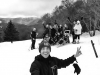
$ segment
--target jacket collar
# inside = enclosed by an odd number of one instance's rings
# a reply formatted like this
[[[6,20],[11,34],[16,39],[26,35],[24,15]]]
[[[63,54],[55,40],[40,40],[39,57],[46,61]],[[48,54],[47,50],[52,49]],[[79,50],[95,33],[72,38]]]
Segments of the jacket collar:
[[[48,58],[44,58],[41,54],[39,56],[38,54],[35,58],[35,60],[46,62],[49,62],[47,61],[51,60],[51,56],[49,54]]]

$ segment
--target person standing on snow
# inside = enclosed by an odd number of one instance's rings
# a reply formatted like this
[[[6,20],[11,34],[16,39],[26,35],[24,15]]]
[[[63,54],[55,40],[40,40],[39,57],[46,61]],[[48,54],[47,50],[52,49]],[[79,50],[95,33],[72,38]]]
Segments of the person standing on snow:
[[[53,44],[53,36],[52,38],[53,31],[52,30],[53,26],[50,25],[50,35],[49,44]]]
[[[66,66],[68,66],[74,62],[75,60],[76,62],[76,57],[78,57],[82,54],[79,47],[78,49],[77,47],[77,51],[76,54],[75,54],[68,58],[64,60],[63,59],[59,59],[55,57],[51,57],[50,54],[51,50],[51,46],[47,43],[41,43],[39,46],[39,50],[40,54],[36,56],[34,61],[33,61],[31,65],[30,70],[31,75],[57,75],[57,69],[66,68]]]
[[[56,42],[56,31],[57,33],[56,28],[54,25],[51,30],[51,39],[50,40],[52,41],[52,45],[54,45]]]
[[[78,20],[74,27],[75,36],[76,36],[77,43],[79,43],[81,32],[82,34],[82,27],[80,21]],[[77,39],[78,37],[78,41]]]
[[[76,43],[75,39],[76,39],[74,27],[76,24],[75,20],[73,23],[72,35],[72,39],[73,39],[72,43],[75,44]]]
[[[45,25],[43,23],[44,29],[43,38],[45,38],[45,36],[50,34],[49,28],[49,24]]]
[[[60,38],[64,37],[63,36],[63,26],[60,24],[58,28],[58,33],[60,34]]]
[[[64,24],[63,31],[70,30],[67,24]]]
[[[69,37],[70,35],[70,30],[67,24],[64,24],[63,30],[63,34],[64,40],[66,43],[70,43]]]
[[[32,30],[30,37],[31,36],[32,43],[31,48],[31,50],[35,49],[36,36],[39,34],[36,32],[36,28],[33,28],[33,32]]]

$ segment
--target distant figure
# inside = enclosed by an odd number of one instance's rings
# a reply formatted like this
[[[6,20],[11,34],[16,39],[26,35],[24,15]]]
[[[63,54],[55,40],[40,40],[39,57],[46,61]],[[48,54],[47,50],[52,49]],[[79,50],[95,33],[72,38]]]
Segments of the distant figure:
[[[50,36],[49,43],[52,44],[53,44],[53,30],[52,32],[53,26],[50,25]]]
[[[67,24],[64,24],[63,31],[63,36],[66,43],[70,43],[69,37],[70,35],[70,30]]]
[[[31,36],[32,43],[31,48],[31,50],[35,49],[36,36],[39,34],[36,32],[36,28],[33,28],[33,32],[32,30],[30,37]]]
[[[70,33],[70,30],[65,30],[64,33],[63,38],[65,42],[66,43],[70,43],[69,37]]]
[[[69,30],[69,28],[67,24],[64,24],[63,31]]]
[[[60,24],[58,27],[58,33],[60,34],[60,38],[64,37],[63,36],[63,26]]]
[[[82,27],[80,21],[78,20],[74,27],[74,30],[76,38],[76,42],[79,43],[80,37],[80,36],[82,33]]]
[[[35,59],[31,65],[30,70],[31,75],[57,75],[57,69],[66,68],[66,66],[68,66],[74,62],[75,60],[76,62],[76,57],[78,57],[82,54],[79,47],[78,49],[77,47],[77,52],[73,55],[70,57],[66,59],[65,60],[54,57],[51,57],[50,54],[51,50],[51,46],[47,43],[41,43],[39,46],[39,52],[40,54],[35,57]]]
[[[72,35],[72,39],[73,39],[72,43],[75,44],[76,43],[75,39],[76,39],[74,27],[76,24],[75,20],[73,24]]]
[[[50,31],[49,30],[49,25],[48,24],[46,25],[43,24],[44,28],[43,38],[45,38],[46,35],[49,35]]]
[[[40,44],[39,42],[39,46],[41,43],[49,43],[50,38],[49,35],[46,35],[41,42]]]
[[[57,32],[55,27],[54,25],[51,29],[51,35],[50,40],[52,41],[50,41],[53,46],[56,42],[56,32]]]

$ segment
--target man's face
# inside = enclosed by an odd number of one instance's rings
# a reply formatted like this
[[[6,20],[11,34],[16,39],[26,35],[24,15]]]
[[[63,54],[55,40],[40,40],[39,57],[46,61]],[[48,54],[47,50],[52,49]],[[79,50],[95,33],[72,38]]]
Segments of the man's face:
[[[43,47],[41,50],[40,54],[45,58],[49,58],[48,57],[50,54],[50,49],[47,47]]]

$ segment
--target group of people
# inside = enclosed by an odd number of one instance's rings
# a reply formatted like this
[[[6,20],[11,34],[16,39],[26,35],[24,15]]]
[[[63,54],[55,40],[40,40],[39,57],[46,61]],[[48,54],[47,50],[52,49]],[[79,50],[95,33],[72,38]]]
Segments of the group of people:
[[[76,58],[80,56],[82,54],[80,49],[82,48],[80,47],[81,48],[77,47],[77,52],[75,54],[68,58],[64,60],[62,59],[56,58],[58,57],[52,57],[50,54],[51,50],[51,46],[53,43],[53,45],[57,43],[64,43],[60,41],[62,40],[61,39],[65,41],[67,43],[69,43],[70,42],[68,34],[69,32],[68,26],[65,23],[64,27],[61,25],[58,26],[56,23],[54,26],[48,25],[45,26],[44,24],[45,30],[45,31],[43,35],[43,39],[41,43],[39,45],[39,52],[40,54],[36,56],[30,67],[30,71],[31,75],[57,75],[57,69],[64,68],[67,66],[71,65],[69,64],[73,64],[73,65],[75,69],[74,74],[76,71],[77,75],[80,74],[81,70],[77,63],[75,63],[73,62],[75,61],[77,62],[77,59]],[[82,27],[80,23],[80,21],[75,21],[77,22],[74,22],[73,30],[72,31],[73,39],[73,43],[74,43],[78,42],[79,44],[79,41],[81,33]],[[32,42],[32,46],[31,49],[35,49],[35,43],[36,37],[38,34],[35,27],[34,29],[33,27],[33,31],[31,33]],[[65,38],[66,36],[66,40]]]
[[[48,42],[49,42],[50,45],[61,44],[70,43],[69,36],[70,31],[66,23],[64,26],[60,24],[59,26],[56,22],[53,26],[50,24],[44,25],[43,23],[43,25],[45,29],[43,36],[43,39],[49,38]]]
[[[44,27],[43,40],[42,42],[46,41],[51,45],[55,45],[55,44],[59,45],[63,45],[67,43],[70,43],[69,36],[71,33],[73,38],[73,39],[72,43],[77,44],[75,43],[79,43],[80,37],[80,36],[82,33],[82,28],[81,24],[79,20],[75,21],[74,21],[72,30],[69,28],[67,24],[61,25],[62,24],[59,25],[56,23],[52,26],[50,23],[46,25],[44,23],[43,25]],[[33,31],[31,32],[32,44],[31,49],[35,49],[35,43],[36,37],[38,33],[37,34],[36,28],[33,28]]]

